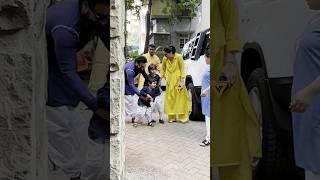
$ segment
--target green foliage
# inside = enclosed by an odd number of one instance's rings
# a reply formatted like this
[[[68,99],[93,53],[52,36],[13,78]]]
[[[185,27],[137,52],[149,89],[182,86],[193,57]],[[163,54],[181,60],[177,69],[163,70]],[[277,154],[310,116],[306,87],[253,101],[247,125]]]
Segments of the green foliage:
[[[140,56],[144,54],[138,54],[140,53],[136,50],[137,51],[131,51],[129,54],[129,58],[131,59],[135,59]]]
[[[165,1],[166,7],[164,7],[162,11],[163,13],[168,15],[169,17],[169,21],[171,24],[178,19],[179,16],[188,16],[192,18],[196,16],[197,14],[197,7],[199,6],[200,2],[200,0],[162,0],[160,1]]]
[[[155,53],[160,59],[161,61],[161,63],[164,56],[164,54],[163,47],[160,46],[156,48]]]
[[[138,20],[140,17],[140,12],[142,8],[142,5],[137,4],[136,5],[135,0],[126,0],[126,11],[130,11],[134,14],[133,15],[137,16]],[[142,3],[145,1],[143,0],[138,0]]]

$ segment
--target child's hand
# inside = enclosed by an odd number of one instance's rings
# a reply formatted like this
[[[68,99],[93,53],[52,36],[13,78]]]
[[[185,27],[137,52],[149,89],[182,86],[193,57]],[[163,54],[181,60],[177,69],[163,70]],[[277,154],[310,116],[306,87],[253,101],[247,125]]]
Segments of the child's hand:
[[[293,112],[305,112],[314,99],[315,98],[315,94],[310,91],[309,88],[304,88],[295,95],[289,107],[292,113]]]
[[[202,97],[206,97],[208,95],[208,91],[204,91],[202,92],[201,92],[200,96]]]

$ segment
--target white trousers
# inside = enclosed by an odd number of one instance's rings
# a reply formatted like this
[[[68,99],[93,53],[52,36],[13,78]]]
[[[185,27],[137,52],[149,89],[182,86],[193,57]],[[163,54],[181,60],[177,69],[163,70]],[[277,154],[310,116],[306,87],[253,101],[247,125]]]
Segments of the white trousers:
[[[89,140],[86,163],[84,168],[83,169],[81,177],[81,180],[105,180],[109,178],[109,167],[110,162],[107,155],[109,154],[109,143],[100,144],[88,138]]]
[[[133,95],[125,95],[125,112],[126,116],[132,118],[136,117],[136,113],[138,105],[137,106],[138,101],[138,97]]]
[[[164,113],[164,108],[163,97],[159,96],[157,97],[156,97],[154,102],[151,103],[152,108],[152,112],[157,113],[159,113],[159,118],[163,120],[164,120],[163,111]]]
[[[138,106],[137,111],[135,122],[136,122],[140,121],[144,119],[148,122],[151,122],[152,118],[151,115],[152,117],[152,107],[140,106]]]
[[[206,129],[206,140],[209,141],[210,141],[210,117],[206,116],[205,115]]]
[[[314,174],[313,172],[309,171],[306,170],[305,175],[306,175],[305,179],[308,180],[320,180],[320,174]]]
[[[151,111],[156,112],[162,113],[164,110],[164,104],[161,102],[163,102],[161,98],[160,97],[159,95],[158,97],[156,97],[154,102],[151,103],[151,105],[153,109],[153,110]]]
[[[79,139],[79,135],[76,130],[83,128],[82,119],[80,112],[78,108],[69,107],[65,106],[59,107],[51,107],[47,106],[47,119],[48,141],[48,149],[49,167],[51,167],[51,170],[60,169],[69,177],[76,177],[80,175],[83,158],[80,150],[84,148],[80,144]]]

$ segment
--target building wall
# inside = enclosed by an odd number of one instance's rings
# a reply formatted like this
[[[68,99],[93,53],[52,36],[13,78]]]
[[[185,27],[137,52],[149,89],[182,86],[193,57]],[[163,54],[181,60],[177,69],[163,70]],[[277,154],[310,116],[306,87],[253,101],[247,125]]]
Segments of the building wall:
[[[200,12],[198,13],[199,25],[198,27],[197,25],[197,30],[195,31],[199,32],[207,29],[210,28],[210,0],[202,0],[200,8],[199,7]]]
[[[162,9],[166,6],[165,1],[161,2],[161,0],[153,0],[152,13],[153,20],[152,22],[153,26],[152,33],[159,33],[170,32],[170,37],[167,43],[168,45],[171,44],[175,46],[177,50],[177,52],[181,52],[180,43],[180,34],[189,35],[191,33],[190,38],[194,37],[199,31],[202,31],[210,27],[210,0],[203,0],[200,5],[198,9],[197,16],[190,21],[190,18],[184,17],[179,18],[174,24],[170,25],[168,19],[163,18],[167,15],[162,12]],[[163,39],[162,39],[160,44],[164,44]]]
[[[156,33],[157,34],[152,34],[150,41],[150,43],[155,44],[155,46],[158,47],[156,48],[161,47],[160,51],[165,47],[169,45],[170,45],[170,34],[166,34]],[[163,56],[159,56],[159,57],[161,60]]]
[[[125,10],[124,1],[115,0],[111,0],[110,23],[110,80],[111,96],[110,129],[111,136],[110,139],[110,180],[120,180],[124,179],[125,175],[125,145],[124,140],[125,132],[124,91],[124,74],[123,67],[125,62],[124,51],[124,27],[125,23],[124,18]]]
[[[46,11],[48,4],[48,0],[27,0],[3,1],[0,1],[0,130],[0,179],[31,180],[42,180],[47,179],[47,136],[45,120],[45,98],[47,74],[46,47],[44,28]]]

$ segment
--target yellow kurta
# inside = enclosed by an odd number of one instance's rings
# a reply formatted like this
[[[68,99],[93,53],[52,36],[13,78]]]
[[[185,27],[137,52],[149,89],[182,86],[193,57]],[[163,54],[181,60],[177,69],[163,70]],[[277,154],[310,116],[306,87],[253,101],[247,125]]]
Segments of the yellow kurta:
[[[143,56],[147,58],[147,63],[145,67],[145,70],[147,74],[149,74],[148,71],[148,67],[151,63],[152,64],[156,65],[159,72],[160,72],[161,68],[161,63],[159,57],[156,55],[155,54],[152,56],[148,53],[144,54]],[[144,82],[145,80],[143,76],[141,75],[139,75],[139,83],[138,88],[141,89],[143,88]]]
[[[191,110],[191,100],[187,91],[186,87],[184,86],[182,90],[178,90],[178,86],[181,80],[181,79],[186,77],[183,58],[182,59],[182,55],[176,53],[174,56],[174,61],[173,59],[172,64],[165,56],[163,59],[161,72],[160,74],[161,78],[166,77],[166,92],[164,104],[164,113],[168,114],[169,116],[169,120],[174,120],[174,115],[180,115],[179,118],[182,121],[189,121],[188,117],[189,113]]]
[[[218,167],[221,180],[251,180],[251,162],[253,157],[261,157],[260,128],[251,104],[249,98],[246,88],[238,71],[236,83],[221,96],[219,97],[215,90],[213,93],[212,100],[212,122],[211,132],[213,139],[211,149],[211,166]],[[234,0],[212,0],[211,7],[213,13],[213,17],[211,20],[211,25],[213,25],[213,36],[212,41],[214,49],[213,52],[213,61],[212,65],[213,79],[212,84],[217,81],[225,60],[226,53],[233,51],[240,51],[240,44],[238,28],[238,20],[236,4]]]

